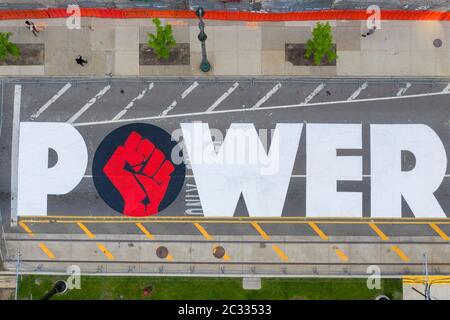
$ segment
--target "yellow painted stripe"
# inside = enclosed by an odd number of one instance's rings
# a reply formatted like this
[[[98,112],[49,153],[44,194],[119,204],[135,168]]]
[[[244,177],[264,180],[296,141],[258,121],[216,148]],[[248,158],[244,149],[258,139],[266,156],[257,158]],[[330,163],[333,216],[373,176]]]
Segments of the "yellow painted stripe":
[[[52,251],[43,243],[40,243],[39,246],[42,251],[49,257],[47,258],[54,259],[56,258]]]
[[[251,222],[251,224],[257,231],[265,240],[270,240],[270,238],[266,233],[259,225],[259,224],[255,222]]]
[[[153,235],[140,223],[136,223],[136,226],[141,230],[143,234],[147,236],[146,237],[150,239],[154,239]]]
[[[278,255],[283,261],[287,261],[288,259],[287,255],[276,245],[274,244],[272,244],[272,248]]]
[[[77,224],[86,234],[89,238],[95,238],[95,235],[92,233],[91,232],[83,223],[79,222],[77,222]]]
[[[447,241],[450,240],[450,239],[446,233],[442,231],[442,230],[439,226],[434,223],[431,223],[430,226],[442,239]]]
[[[231,258],[226,252],[225,255],[223,257],[224,260],[227,261],[231,260]]]
[[[400,258],[402,261],[407,262],[411,259],[399,248],[400,247],[394,245],[394,246],[391,247],[391,250],[395,252]]]
[[[434,284],[450,284],[450,276],[430,275],[428,278],[429,283]],[[426,277],[424,276],[403,276],[403,283],[408,284],[421,284],[425,283]]]
[[[337,247],[335,248],[334,249],[337,256],[338,256],[341,261],[345,262],[349,260],[348,256],[340,249]]]
[[[34,235],[32,231],[24,222],[20,221],[19,224],[21,228],[31,236],[33,236]]]
[[[101,244],[97,244],[98,247],[109,260],[114,260],[115,258],[110,251],[107,250],[105,246]]]
[[[194,225],[198,230],[204,237],[207,240],[213,240],[213,237],[209,235],[207,231],[198,223],[194,223]]]
[[[389,238],[375,223],[372,222],[368,224],[373,230],[381,239],[381,240],[385,241],[389,240]]]
[[[309,226],[318,234],[321,239],[326,241],[329,240],[329,237],[318,227],[316,223],[312,222],[308,222]]]
[[[172,255],[168,254],[168,257],[167,255],[166,260],[171,261],[174,259]]]

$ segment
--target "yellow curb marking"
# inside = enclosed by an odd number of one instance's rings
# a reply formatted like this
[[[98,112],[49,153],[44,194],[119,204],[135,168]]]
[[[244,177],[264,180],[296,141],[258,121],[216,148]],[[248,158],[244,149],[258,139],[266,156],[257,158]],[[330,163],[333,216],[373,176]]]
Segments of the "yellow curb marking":
[[[337,247],[334,248],[334,249],[337,256],[338,256],[340,260],[345,262],[349,260],[348,256],[340,249]]]
[[[207,240],[213,240],[213,239],[205,229],[198,223],[194,223],[194,225],[198,230],[204,237]]]
[[[77,222],[77,224],[86,234],[89,238],[95,238],[95,236],[83,223],[79,222]]]
[[[39,246],[42,251],[49,257],[47,258],[54,259],[56,258],[52,251],[43,243],[40,243]]]
[[[283,261],[287,261],[288,259],[287,255],[276,245],[274,244],[272,244],[272,248],[278,255]]]
[[[258,223],[254,222],[251,222],[251,224],[262,237],[265,240],[270,240],[270,238],[264,230],[260,227]],[[288,259],[288,257],[277,245],[273,244],[272,243],[272,248],[283,261],[287,261]]]
[[[402,261],[407,262],[411,259],[399,248],[400,247],[394,245],[394,246],[391,247],[391,250],[395,252],[400,258]]]
[[[97,244],[98,247],[109,260],[114,260],[115,258],[112,254],[112,253],[107,250],[105,246],[101,244]]]
[[[173,256],[169,254],[168,254],[166,258],[166,260],[171,261],[173,260]]]
[[[428,282],[431,284],[450,284],[450,276],[432,275],[428,276]],[[403,280],[402,278],[404,284],[424,284],[427,277],[423,276],[403,276]]]
[[[150,239],[154,239],[153,235],[140,223],[136,223],[136,226],[141,230],[144,235],[146,235],[146,237]]]
[[[389,238],[375,223],[372,222],[368,224],[373,230],[381,239],[381,240],[385,241],[389,240]]]
[[[223,257],[224,260],[227,261],[231,260],[231,258],[226,252],[225,255]]]
[[[442,230],[439,226],[434,223],[429,223],[430,226],[442,239],[447,241],[450,240],[450,239],[447,234],[443,231]]]
[[[265,232],[259,225],[259,224],[255,222],[251,222],[251,224],[262,237],[266,240],[270,240],[270,238]]]
[[[32,231],[24,222],[20,221],[19,223],[20,227],[23,227],[21,228],[25,230],[24,231],[28,233],[30,236],[34,236],[33,232]]]
[[[329,237],[318,227],[316,223],[312,222],[308,222],[309,226],[318,234],[321,239],[326,241],[329,240]]]

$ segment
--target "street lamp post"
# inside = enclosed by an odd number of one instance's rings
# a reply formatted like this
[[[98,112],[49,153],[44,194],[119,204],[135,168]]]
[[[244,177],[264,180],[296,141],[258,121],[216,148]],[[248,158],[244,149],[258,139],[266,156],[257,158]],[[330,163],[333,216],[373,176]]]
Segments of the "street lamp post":
[[[201,43],[202,55],[202,60],[200,66],[200,70],[204,72],[206,72],[210,71],[211,67],[211,66],[207,59],[206,46],[205,42],[207,38],[207,36],[205,32],[204,31],[205,23],[204,25],[203,17],[205,13],[204,8],[200,7],[196,10],[196,14],[199,19],[199,24],[198,24],[200,31],[199,36],[198,34],[198,39]]]

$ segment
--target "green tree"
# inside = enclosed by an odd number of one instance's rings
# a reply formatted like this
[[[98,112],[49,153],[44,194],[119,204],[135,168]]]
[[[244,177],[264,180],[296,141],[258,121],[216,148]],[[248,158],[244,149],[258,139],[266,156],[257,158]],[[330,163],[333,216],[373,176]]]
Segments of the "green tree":
[[[333,43],[332,32],[330,24],[327,21],[325,24],[318,22],[314,28],[312,32],[312,38],[308,40],[306,44],[307,48],[306,49],[305,58],[310,59],[312,55],[316,65],[320,65],[325,55],[330,63],[336,60],[337,56],[334,50]]]
[[[173,36],[172,32],[172,28],[170,24],[163,26],[161,25],[161,21],[157,18],[155,18],[152,20],[156,27],[156,35],[148,33],[149,41],[148,39],[148,44],[154,51],[154,52],[159,59],[163,59],[167,60],[170,54],[170,50],[175,46],[176,42]]]
[[[11,56],[17,58],[20,56],[20,49],[15,45],[17,44],[12,43],[9,39],[12,34],[11,32],[0,32],[0,61],[5,59]]]

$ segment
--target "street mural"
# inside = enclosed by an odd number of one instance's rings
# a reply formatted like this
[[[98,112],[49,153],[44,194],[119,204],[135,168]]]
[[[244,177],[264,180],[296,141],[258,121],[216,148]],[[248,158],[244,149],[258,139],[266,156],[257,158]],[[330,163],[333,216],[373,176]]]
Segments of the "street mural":
[[[170,208],[182,189],[189,169],[205,217],[233,217],[240,200],[244,203],[250,217],[281,217],[287,202],[291,201],[288,190],[293,186],[293,171],[299,156],[299,145],[305,140],[305,187],[290,192],[306,199],[306,217],[364,217],[363,193],[357,190],[342,190],[341,182],[363,182],[363,158],[359,150],[363,149],[363,125],[355,123],[278,123],[269,130],[258,128],[252,123],[232,123],[225,131],[212,128],[207,122],[183,122],[171,133],[155,125],[134,123],[116,128],[104,136],[96,149],[92,164],[92,180],[98,194],[109,207],[126,216],[141,217],[159,214]],[[401,124],[371,124],[367,126],[370,136],[370,216],[381,218],[402,218],[402,202],[406,202],[415,217],[447,217],[435,194],[446,174],[447,157],[443,142],[433,129],[426,124]],[[67,194],[77,187],[85,175],[89,161],[86,142],[76,127],[68,123],[36,122],[20,122],[17,215],[46,216],[48,196]],[[49,165],[50,153],[56,154],[56,162]]]

